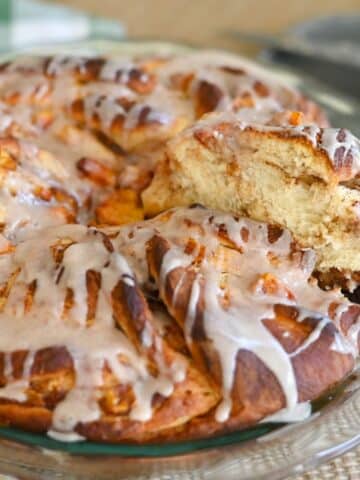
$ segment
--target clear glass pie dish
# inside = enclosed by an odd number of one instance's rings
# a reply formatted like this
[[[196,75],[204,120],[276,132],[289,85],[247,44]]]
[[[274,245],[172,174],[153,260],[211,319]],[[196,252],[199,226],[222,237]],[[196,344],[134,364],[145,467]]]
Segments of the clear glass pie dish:
[[[261,424],[251,429],[212,439],[155,445],[107,445],[88,442],[72,443],[61,443],[41,435],[35,435],[7,428],[0,429],[0,471],[21,478],[85,478],[89,479],[134,478],[154,479],[177,478],[231,478],[258,479],[268,477],[273,479],[286,477],[293,473],[303,471],[360,443],[359,394],[359,382],[355,373],[343,388],[339,390],[320,407],[315,408],[315,413],[305,422],[285,426]],[[299,79],[290,73],[278,71],[277,75],[286,76],[286,80],[296,84],[326,108],[333,122],[350,127],[358,109],[354,103],[325,91],[314,83]],[[56,48],[62,53],[105,53],[109,55],[123,52],[134,53],[156,52],[169,53],[190,48],[160,43],[123,42],[119,43],[98,42]],[[54,53],[54,48],[40,50],[35,53]]]
[[[5,428],[0,430],[0,472],[22,479],[42,479],[57,478],[70,480],[74,479],[145,479],[216,479],[220,478],[249,480],[270,478],[275,479],[286,478],[292,474],[304,472],[360,444],[360,378],[356,373],[351,376],[345,388],[306,421],[296,424],[281,426],[262,424],[250,429],[224,436],[206,440],[159,445],[110,445],[87,442],[74,444],[57,442],[41,435],[36,435]]]

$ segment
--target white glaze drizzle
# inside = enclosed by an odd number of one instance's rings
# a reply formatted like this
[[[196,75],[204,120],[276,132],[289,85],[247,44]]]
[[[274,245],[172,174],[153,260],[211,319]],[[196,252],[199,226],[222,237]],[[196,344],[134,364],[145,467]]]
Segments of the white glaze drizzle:
[[[51,434],[55,438],[65,438],[70,433],[69,440],[73,439],[74,429],[79,422],[92,422],[100,418],[101,412],[98,402],[100,393],[99,389],[103,384],[103,367],[107,364],[119,381],[132,387],[135,397],[130,416],[133,420],[146,421],[152,417],[152,399],[155,392],[165,396],[171,395],[175,383],[185,378],[185,365],[178,363],[169,367],[163,362],[159,344],[157,350],[159,373],[155,378],[148,370],[146,354],[138,352],[114,323],[110,293],[122,278],[129,288],[136,288],[133,274],[125,258],[117,252],[110,252],[103,242],[103,235],[95,230],[74,224],[42,231],[41,236],[21,243],[13,254],[2,258],[1,280],[6,281],[9,271],[15,269],[20,270],[0,317],[1,330],[0,349],[7,359],[10,351],[28,350],[21,379],[13,382],[6,367],[8,384],[0,390],[0,396],[20,401],[25,401],[35,353],[43,348],[65,346],[72,357],[76,374],[75,384],[63,401],[59,402],[54,411]],[[86,273],[89,269],[101,273],[101,284],[94,323],[90,326],[86,324],[87,304]],[[60,265],[54,262],[52,247],[61,239],[70,243],[64,253]],[[36,287],[31,310],[24,313],[24,300],[27,288],[36,279]],[[64,302],[68,288],[74,292],[72,307],[63,319]],[[152,344],[152,334],[148,324],[148,339],[144,348]],[[127,361],[122,363],[119,355]]]
[[[298,405],[296,380],[290,359],[302,353],[317,342],[323,331],[331,321],[328,315],[330,306],[335,303],[339,304],[333,320],[335,325],[351,304],[337,291],[325,292],[308,281],[315,264],[315,254],[310,249],[290,255],[291,235],[286,231],[273,243],[268,242],[268,226],[246,219],[235,220],[232,216],[200,209],[177,209],[166,215],[166,222],[161,221],[162,216],[134,227],[123,227],[115,241],[119,248],[128,255],[132,266],[145,284],[147,276],[146,265],[141,261],[143,244],[155,234],[163,236],[172,245],[163,258],[160,276],[160,287],[164,288],[166,279],[170,272],[179,267],[189,267],[193,259],[192,255],[184,253],[184,240],[180,233],[186,226],[187,238],[194,239],[206,247],[206,255],[200,271],[193,283],[188,305],[185,326],[185,333],[188,343],[192,341],[191,334],[201,290],[199,280],[204,279],[205,310],[203,314],[205,334],[213,343],[218,353],[222,367],[223,400],[218,407],[216,417],[219,421],[226,421],[231,411],[231,392],[236,365],[236,357],[240,349],[252,351],[273,372],[282,388],[288,404],[278,417],[278,421],[285,421],[293,417],[294,421],[307,416],[310,411],[309,404]],[[298,310],[297,322],[310,318],[317,322],[309,335],[296,350],[288,354],[261,321],[274,318],[273,305],[277,303],[293,306]],[[237,273],[228,278],[229,286],[233,289],[231,306],[224,310],[220,303],[223,293],[219,286],[221,273],[214,268],[211,259],[219,244],[217,234],[218,225],[225,225],[228,237],[243,252],[236,267]],[[355,332],[349,333],[347,338],[335,331],[333,344],[340,348],[330,348],[342,354],[357,356],[358,321]],[[262,274],[273,274],[281,286],[275,295],[261,294],[261,283],[257,280]],[[176,286],[170,303],[176,307],[176,299],[184,274]],[[249,234],[247,242],[242,239],[241,232],[244,227]],[[269,259],[269,252],[278,258],[274,264]],[[285,296],[287,289],[293,294],[293,298]],[[188,217],[191,221],[190,226],[185,223]],[[253,281],[258,281],[255,289]]]

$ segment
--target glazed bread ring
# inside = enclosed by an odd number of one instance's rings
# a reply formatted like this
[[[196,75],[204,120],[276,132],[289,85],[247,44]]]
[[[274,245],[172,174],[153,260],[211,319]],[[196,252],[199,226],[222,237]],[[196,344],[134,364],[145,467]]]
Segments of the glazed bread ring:
[[[359,306],[346,299],[336,285],[357,274],[359,257],[354,241],[358,223],[358,140],[345,130],[329,130],[326,117],[318,106],[259,67],[230,55],[217,52],[191,52],[173,56],[19,58],[0,66],[0,363],[0,423],[46,434],[63,441],[84,440],[145,443],[200,438],[248,427],[260,421],[296,421],[309,417],[312,402],[345,379],[354,368],[359,348]]]

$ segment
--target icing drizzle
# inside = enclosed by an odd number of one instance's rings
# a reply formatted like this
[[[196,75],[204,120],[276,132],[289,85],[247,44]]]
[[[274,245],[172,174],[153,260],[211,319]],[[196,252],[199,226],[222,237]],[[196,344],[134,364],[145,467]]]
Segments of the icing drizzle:
[[[144,281],[147,275],[143,270],[147,267],[141,262],[140,245],[155,232],[171,243],[171,247],[163,257],[159,279],[160,294],[171,312],[176,317],[177,296],[185,279],[185,273],[175,286],[171,299],[166,299],[166,278],[179,268],[192,269],[200,249],[203,256],[199,269],[191,287],[184,328],[187,341],[191,347],[193,326],[203,298],[205,307],[202,313],[204,331],[215,347],[221,363],[223,399],[216,412],[217,421],[226,421],[231,411],[231,394],[236,367],[237,354],[241,350],[249,350],[256,354],[275,376],[282,388],[286,399],[284,418],[291,418],[291,411],[298,420],[301,411],[305,416],[310,412],[308,408],[299,409],[296,380],[291,360],[317,342],[323,331],[332,321],[329,316],[329,307],[336,302],[340,317],[349,307],[349,303],[338,291],[324,292],[310,282],[310,277],[315,261],[314,253],[309,250],[292,252],[290,233],[284,231],[275,242],[270,242],[268,226],[244,218],[238,219],[231,216],[200,209],[190,210],[179,209],[165,214],[167,220],[162,225],[161,218],[131,229],[127,236],[119,235],[117,240],[130,257],[135,270]],[[301,322],[306,318],[316,319],[317,323],[313,331],[301,345],[291,353],[287,353],[282,345],[264,325],[263,321],[276,318],[274,307],[278,304],[292,306],[297,309],[297,321]],[[223,285],[223,263],[217,268],[212,261],[218,254],[220,231],[240,253],[236,258],[236,272],[227,274],[227,289]],[[334,345],[340,342],[339,353],[356,355],[358,327],[355,336],[345,338],[338,333],[334,334]],[[178,233],[184,230],[197,247],[193,253],[187,255],[184,237]],[[264,278],[276,286],[276,291],[269,295],[264,286]],[[223,306],[227,294],[230,298],[230,305]]]
[[[135,397],[130,416],[133,420],[146,421],[152,417],[152,398],[156,392],[166,397],[172,394],[174,382],[184,379],[184,366],[178,362],[170,368],[162,359],[161,344],[156,344],[159,374],[155,377],[148,368],[148,348],[153,347],[153,336],[151,324],[147,325],[148,340],[142,351],[138,351],[123,332],[116,326],[110,292],[120,283],[124,283],[138,295],[142,295],[138,288],[132,271],[124,257],[110,248],[113,244],[101,232],[78,225],[70,225],[44,231],[41,236],[20,244],[12,255],[1,257],[1,281],[6,282],[10,271],[18,271],[15,284],[11,289],[0,317],[1,328],[0,351],[4,352],[7,364],[5,371],[8,383],[0,392],[0,396],[24,402],[31,375],[35,353],[43,348],[64,346],[71,355],[76,376],[74,385],[63,401],[59,402],[54,411],[52,427],[52,437],[59,431],[61,436],[73,431],[78,422],[90,422],[99,419],[101,414],[99,403],[104,367],[110,368],[117,380],[132,386]],[[96,311],[93,319],[88,319],[88,309],[86,275],[91,270],[99,273],[102,281],[98,292]],[[22,349],[28,352],[21,380],[12,380],[9,353]],[[30,307],[24,307],[28,287],[36,282],[36,288]],[[54,258],[54,250],[63,246],[64,250],[61,260]],[[72,306],[67,306],[68,291],[72,291]]]

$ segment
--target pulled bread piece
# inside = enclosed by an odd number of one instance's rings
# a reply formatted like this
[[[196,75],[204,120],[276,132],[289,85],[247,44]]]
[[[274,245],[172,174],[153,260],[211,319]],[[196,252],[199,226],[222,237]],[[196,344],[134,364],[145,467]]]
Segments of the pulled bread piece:
[[[190,439],[246,427],[276,413],[282,421],[305,419],[311,412],[310,402],[342,380],[353,369],[359,348],[360,308],[344,298],[338,290],[323,292],[311,276],[315,260],[314,252],[300,249],[288,232],[272,226],[202,208],[171,210],[151,220],[103,231],[78,225],[67,225],[40,231],[38,235],[19,244],[13,251],[0,257],[1,300],[0,305],[0,422],[43,433],[63,441],[88,439],[112,442],[140,442]]]
[[[343,282],[348,278],[357,279],[360,268],[360,252],[357,244],[360,225],[360,194],[358,190],[358,177],[360,169],[360,156],[359,141],[349,132],[343,129],[321,128],[315,125],[292,124],[290,120],[296,113],[290,112],[279,120],[273,117],[262,118],[262,123],[250,122],[245,116],[228,114],[211,115],[177,136],[168,143],[163,159],[151,184],[142,196],[146,214],[153,215],[173,206],[197,203],[272,223],[289,229],[301,246],[314,248],[317,253],[317,269],[324,273],[331,271]]]

